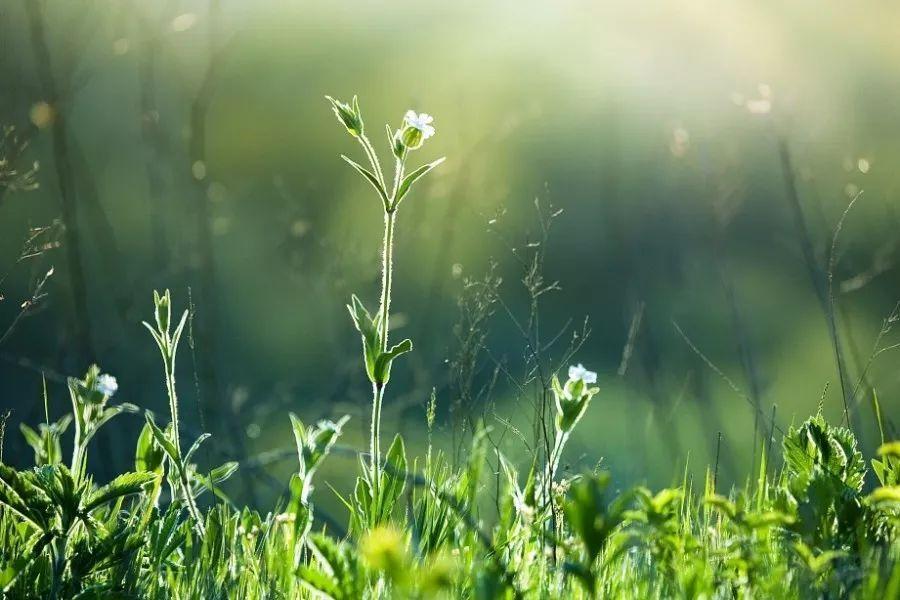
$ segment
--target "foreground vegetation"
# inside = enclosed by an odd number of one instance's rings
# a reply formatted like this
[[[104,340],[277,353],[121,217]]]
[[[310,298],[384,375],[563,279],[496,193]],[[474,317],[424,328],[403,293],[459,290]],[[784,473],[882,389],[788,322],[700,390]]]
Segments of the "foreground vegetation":
[[[530,465],[517,466],[500,454],[483,425],[475,426],[466,460],[452,460],[430,445],[424,457],[409,459],[401,435],[381,451],[381,412],[394,360],[413,349],[411,340],[388,344],[394,231],[399,205],[419,179],[440,164],[439,159],[407,172],[407,160],[434,132],[431,116],[409,112],[388,137],[395,166],[393,179],[386,178],[364,125],[358,104],[329,99],[339,121],[362,147],[369,166],[344,158],[374,188],[384,210],[382,283],[378,309],[373,315],[355,295],[348,308],[362,341],[364,370],[373,387],[369,451],[360,453],[360,471],[353,493],[343,501],[349,513],[347,533],[318,519],[311,498],[316,471],[337,444],[347,418],[307,425],[291,415],[298,462],[286,497],[269,513],[235,506],[220,487],[241,465],[198,465],[198,451],[208,434],[183,447],[176,382],[176,356],[189,313],[174,321],[170,293],[155,294],[153,321],[145,323],[160,351],[170,415],[165,423],[149,412],[135,448],[134,470],[101,485],[86,468],[96,432],[119,414],[140,409],[113,401],[118,389],[115,378],[92,366],[83,378],[69,380],[72,414],[21,430],[34,452],[34,467],[23,471],[0,463],[0,589],[10,598],[409,598],[687,597],[691,598],[826,597],[893,598],[900,596],[900,442],[883,441],[877,457],[867,464],[850,429],[828,425],[821,413],[782,433],[781,452],[763,452],[758,471],[741,488],[719,491],[713,469],[699,485],[685,475],[678,485],[655,492],[641,487],[618,492],[605,469],[562,477],[559,466],[570,436],[598,393],[596,374],[579,365],[570,367],[563,382],[554,374],[546,391],[550,412],[542,441]],[[480,496],[494,489],[494,511],[486,511]],[[488,472],[488,454],[494,451],[500,473]],[[425,423],[430,429],[435,417],[432,403]],[[62,435],[73,430],[71,448]]]

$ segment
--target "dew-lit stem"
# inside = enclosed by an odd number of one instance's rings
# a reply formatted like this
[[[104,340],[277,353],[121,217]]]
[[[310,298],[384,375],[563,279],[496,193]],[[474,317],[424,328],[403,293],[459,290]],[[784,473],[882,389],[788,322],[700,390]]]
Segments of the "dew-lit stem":
[[[392,283],[393,240],[396,217],[396,203],[395,199],[404,168],[404,160],[398,158],[393,190],[384,214],[384,230],[382,256],[382,286],[379,310],[380,318],[380,327],[381,351],[386,352],[388,348],[389,317]],[[373,383],[373,405],[370,446],[371,468],[373,475],[373,486],[377,486],[380,468],[380,438],[382,403],[384,396],[385,383]],[[373,160],[373,165],[377,165],[377,158]]]
[[[374,170],[376,177],[383,187],[385,187],[385,183],[383,173],[376,153],[369,139],[364,135],[362,135],[358,138]]]
[[[165,361],[166,373],[166,386],[170,406],[172,429],[172,441],[178,457],[182,460],[179,429],[178,403],[175,385],[174,360],[174,349],[172,347],[170,357]],[[201,515],[192,494],[187,472],[187,464],[175,465],[188,511],[195,522],[198,533],[202,536],[206,533]]]

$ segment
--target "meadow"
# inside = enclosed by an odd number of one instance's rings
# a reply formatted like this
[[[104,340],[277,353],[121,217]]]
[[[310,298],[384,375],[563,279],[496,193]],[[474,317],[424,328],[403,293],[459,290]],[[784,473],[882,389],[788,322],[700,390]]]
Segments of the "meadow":
[[[900,123],[891,80],[900,56],[893,34],[900,11],[876,6],[800,11],[802,3],[621,2],[502,5],[349,5],[268,0],[257,7],[218,0],[161,4],[25,0],[0,6],[0,114],[0,596],[7,598],[499,598],[900,598],[900,436],[897,429],[900,305],[895,123]]]
[[[191,313],[173,314],[171,292],[153,293],[153,321],[143,323],[159,349],[170,412],[160,424],[150,411],[135,445],[133,470],[97,484],[86,467],[93,436],[121,413],[140,411],[135,405],[112,402],[118,391],[118,380],[93,365],[82,379],[69,379],[72,412],[53,422],[47,418],[35,428],[22,424],[21,431],[34,452],[35,466],[19,470],[0,463],[2,589],[8,597],[86,598],[113,597],[172,598],[401,598],[690,597],[833,597],[890,598],[900,596],[900,441],[886,441],[878,409],[883,444],[868,465],[850,429],[829,424],[820,413],[786,432],[760,417],[770,441],[780,436],[780,447],[760,449],[759,473],[742,486],[720,491],[714,469],[699,483],[685,476],[679,485],[655,491],[640,486],[615,494],[606,468],[561,477],[559,467],[568,439],[599,392],[596,373],[579,364],[568,367],[566,379],[536,377],[541,396],[531,465],[515,466],[494,446],[484,423],[474,425],[471,448],[459,467],[429,443],[425,457],[409,457],[400,433],[382,452],[381,413],[394,361],[413,350],[411,339],[389,344],[394,232],[402,201],[443,158],[412,168],[406,164],[435,132],[431,115],[407,111],[399,128],[386,128],[395,174],[387,177],[366,130],[357,98],[347,103],[327,97],[340,124],[359,143],[368,161],[365,166],[342,154],[342,159],[370,185],[383,209],[382,286],[377,310],[370,312],[355,294],[347,308],[362,341],[362,365],[373,389],[369,452],[359,451],[359,473],[351,495],[341,498],[350,516],[345,533],[318,521],[311,498],[315,472],[338,442],[348,417],[309,425],[290,414],[298,462],[289,484],[290,494],[266,513],[235,505],[218,487],[239,469],[241,464],[201,465],[192,461],[210,434],[202,433],[184,452],[176,380],[176,356]],[[493,492],[496,511],[487,528],[477,499],[490,485],[484,457],[492,448],[501,467]],[[70,425],[74,428],[71,457],[61,441]],[[424,425],[431,431],[435,417],[433,396]],[[879,487],[863,491],[871,467]],[[544,292],[535,263],[534,298]],[[538,348],[529,347],[536,370],[542,367]]]

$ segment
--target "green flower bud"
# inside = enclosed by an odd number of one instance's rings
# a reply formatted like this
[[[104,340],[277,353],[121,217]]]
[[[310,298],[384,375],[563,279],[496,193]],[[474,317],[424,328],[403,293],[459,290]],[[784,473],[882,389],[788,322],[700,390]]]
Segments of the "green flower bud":
[[[414,127],[406,127],[401,133],[401,142],[407,149],[414,150],[420,148],[424,142],[424,137],[422,131]]]
[[[403,158],[407,151],[407,147],[404,143],[403,138],[403,130],[397,130],[391,139],[391,148],[392,152],[396,158],[401,159]]]
[[[156,290],[154,293],[155,315],[158,331],[163,332],[168,332],[171,319],[171,298],[170,293],[167,289],[164,294],[160,295]]]
[[[364,126],[359,107],[357,96],[353,96],[352,105],[345,103],[326,95],[326,99],[331,103],[334,112],[339,121],[347,130],[352,136],[357,137],[361,136],[364,130]]]

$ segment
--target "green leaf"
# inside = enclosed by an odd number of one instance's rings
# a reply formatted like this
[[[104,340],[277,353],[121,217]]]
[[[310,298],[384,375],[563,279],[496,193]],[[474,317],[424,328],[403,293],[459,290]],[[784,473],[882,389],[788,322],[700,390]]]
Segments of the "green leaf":
[[[378,488],[378,524],[388,519],[398,498],[402,495],[406,485],[407,471],[407,462],[403,438],[397,433],[386,455],[384,468],[381,474],[381,484]]]
[[[138,439],[135,454],[135,471],[148,471],[157,472],[161,470],[162,464],[165,458],[165,453],[162,448],[155,440],[150,424],[145,422]]]
[[[340,157],[365,178],[375,189],[378,193],[386,208],[388,205],[388,198],[385,191],[373,173],[361,165],[344,155]]]
[[[381,345],[381,336],[379,329],[381,318],[380,312],[373,318],[358,297],[354,294],[351,298],[351,304],[347,307],[357,329],[360,333],[363,345],[364,361],[367,375],[371,381],[375,382],[376,361],[380,353]]]
[[[34,472],[19,472],[8,466],[0,463],[0,504],[15,513],[38,529],[46,531],[49,527],[53,509],[49,495],[37,485],[36,477]]]
[[[40,537],[33,546],[20,556],[16,557],[8,563],[4,569],[0,570],[0,590],[4,593],[8,593],[18,576],[24,572],[30,564],[40,556],[45,546],[52,541],[53,535],[48,533],[40,536]]]
[[[162,431],[155,423],[149,411],[146,415],[146,422],[150,428],[154,438],[168,456],[177,469],[181,470],[182,466],[181,458],[177,450],[169,438],[167,434]]]
[[[384,384],[389,380],[392,361],[399,355],[409,352],[414,348],[410,339],[405,339],[393,346],[387,351],[378,355],[374,367],[374,382]]]
[[[239,463],[236,461],[229,461],[211,470],[209,474],[210,480],[214,483],[220,483],[225,481],[231,477],[239,468]]]
[[[396,207],[409,191],[411,187],[417,180],[436,167],[445,161],[445,156],[428,164],[421,166],[407,175],[402,181],[398,189],[394,207]]]
[[[169,363],[170,365],[174,365],[175,357],[181,336],[189,315],[189,311],[185,310],[177,327],[171,339],[171,343]]]
[[[192,445],[188,451],[185,455],[183,459],[183,463],[188,463],[193,455],[199,448],[202,443],[210,437],[211,437],[211,433],[202,433]]]
[[[156,473],[148,472],[140,472],[136,473],[127,473],[120,475],[107,484],[99,488],[89,495],[82,509],[84,513],[88,513],[113,500],[130,495],[140,493],[146,485],[154,481],[160,476]]]
[[[340,598],[340,589],[334,579],[319,569],[305,565],[300,565],[297,571],[297,575],[300,579],[302,584],[328,599],[336,600]]]

